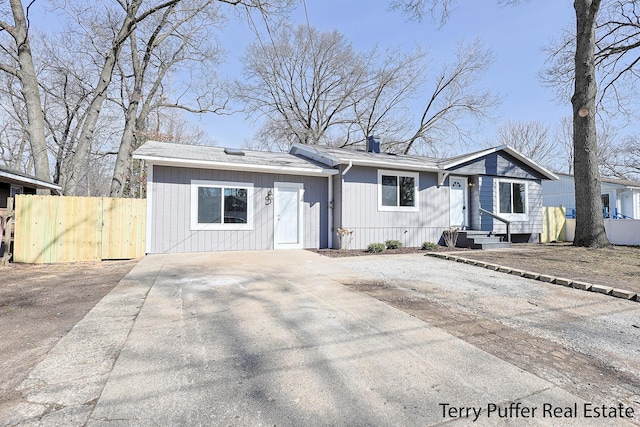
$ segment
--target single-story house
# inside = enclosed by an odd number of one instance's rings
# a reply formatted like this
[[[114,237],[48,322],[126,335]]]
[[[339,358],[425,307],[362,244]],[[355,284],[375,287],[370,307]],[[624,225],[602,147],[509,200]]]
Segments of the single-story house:
[[[617,219],[640,219],[640,182],[603,177],[601,180],[601,195],[603,206],[603,213],[605,217]],[[547,181],[543,182],[543,206],[565,206],[568,217],[575,214],[575,183],[574,176],[569,174],[558,174],[558,181]]]
[[[482,230],[487,233],[504,234],[507,228],[497,217],[510,221],[513,241],[537,241],[542,229],[541,181],[557,179],[554,174],[506,145],[443,160],[420,156],[380,153],[377,142],[371,138],[367,151],[295,144],[288,153],[279,153],[177,144],[149,141],[134,152],[134,157],[147,163],[147,253],[155,253],[293,248],[337,248],[344,243],[337,231],[348,230],[349,248],[364,249],[371,243],[395,239],[407,246],[421,246],[423,242],[438,242],[446,229]]]
[[[7,198],[13,197],[17,194],[35,194],[38,189],[48,190],[56,193],[60,193],[61,187],[50,182],[39,179],[34,176],[0,166],[0,209],[7,209]]]
[[[27,174],[0,166],[0,257],[4,256],[5,250],[5,230],[11,230],[5,225],[7,212],[7,202],[9,197],[13,198],[18,194],[36,194],[37,189],[42,189],[60,193],[61,187],[50,182],[42,180]]]

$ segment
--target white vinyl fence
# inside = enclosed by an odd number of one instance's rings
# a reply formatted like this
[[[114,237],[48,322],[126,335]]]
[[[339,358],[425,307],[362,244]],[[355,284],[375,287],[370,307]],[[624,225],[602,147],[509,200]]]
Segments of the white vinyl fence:
[[[610,243],[617,245],[623,245],[636,246],[640,245],[640,220],[627,220],[605,219],[605,230]],[[575,219],[566,219],[565,237],[566,241],[573,241],[575,234]]]

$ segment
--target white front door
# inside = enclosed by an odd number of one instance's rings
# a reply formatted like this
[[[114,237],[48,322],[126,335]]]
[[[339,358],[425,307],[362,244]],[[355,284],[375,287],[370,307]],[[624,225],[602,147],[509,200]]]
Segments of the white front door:
[[[467,202],[468,198],[467,193],[467,178],[457,177],[449,177],[450,191],[450,227],[458,227],[464,230],[468,225],[468,215]]]
[[[303,226],[302,222],[303,194],[303,185],[296,183],[274,183],[274,249],[281,249],[289,248],[294,249],[303,247]]]

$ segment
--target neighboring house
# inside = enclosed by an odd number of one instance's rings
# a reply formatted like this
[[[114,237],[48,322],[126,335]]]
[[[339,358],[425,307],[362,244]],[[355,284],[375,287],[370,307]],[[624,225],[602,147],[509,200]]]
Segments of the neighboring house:
[[[407,246],[419,246],[424,242],[439,242],[444,230],[451,227],[505,234],[505,225],[486,214],[480,216],[480,208],[510,221],[514,241],[537,241],[542,229],[541,180],[558,179],[553,174],[506,145],[440,161],[425,157],[380,153],[373,140],[369,151],[294,144],[289,153],[277,153],[148,142],[134,152],[134,158],[146,160],[148,167],[148,214],[147,253],[294,248],[337,248],[340,244],[338,228],[353,230],[351,248],[362,249],[371,243],[395,239]]]
[[[605,217],[621,219],[640,219],[640,182],[608,178],[601,178],[601,195],[603,206],[603,214]],[[559,180],[552,182],[543,182],[543,202],[544,206],[565,206],[568,217],[575,214],[575,199],[574,176],[567,174],[558,174]]]
[[[41,180],[33,176],[16,171],[0,166],[0,209],[4,209],[7,208],[7,197],[15,197],[16,194],[36,194],[36,189],[43,189],[58,193],[61,191],[61,187],[46,181]]]
[[[41,180],[32,176],[0,166],[0,257],[4,256],[5,250],[4,244],[5,229],[9,230],[5,223],[5,217],[7,213],[7,200],[10,196],[12,198],[19,194],[36,194],[36,190],[43,189],[58,193],[61,191],[61,187],[46,181]]]

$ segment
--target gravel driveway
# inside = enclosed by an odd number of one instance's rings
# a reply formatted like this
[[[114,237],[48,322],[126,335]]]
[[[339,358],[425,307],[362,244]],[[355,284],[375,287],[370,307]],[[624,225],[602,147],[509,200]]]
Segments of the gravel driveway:
[[[640,405],[640,307],[638,303],[526,279],[490,270],[416,254],[409,255],[346,258],[336,259],[340,265],[367,274],[376,280],[372,283],[345,282],[356,288],[424,319],[496,355],[588,398],[609,398],[611,402],[633,402]],[[484,325],[483,330],[478,330],[478,325]]]

